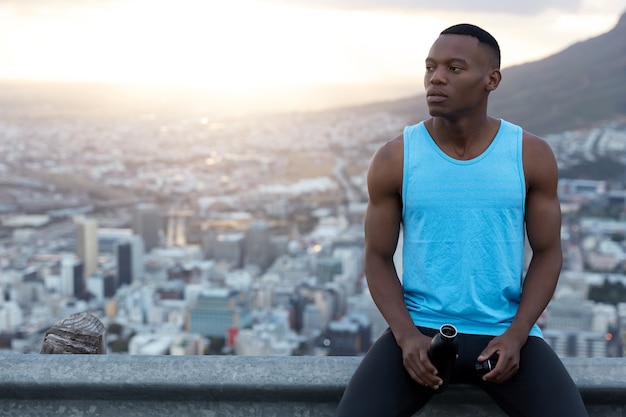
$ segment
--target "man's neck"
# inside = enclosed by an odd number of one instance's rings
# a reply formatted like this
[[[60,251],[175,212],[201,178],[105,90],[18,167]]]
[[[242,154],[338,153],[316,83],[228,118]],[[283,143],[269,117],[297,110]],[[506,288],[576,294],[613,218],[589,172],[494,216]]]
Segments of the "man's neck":
[[[478,119],[463,119],[454,121],[440,117],[435,117],[428,119],[425,123],[428,130],[437,145],[447,154],[453,158],[462,160],[466,160],[474,158],[481,154],[491,143],[497,133],[500,124],[499,120],[486,116],[484,118]]]

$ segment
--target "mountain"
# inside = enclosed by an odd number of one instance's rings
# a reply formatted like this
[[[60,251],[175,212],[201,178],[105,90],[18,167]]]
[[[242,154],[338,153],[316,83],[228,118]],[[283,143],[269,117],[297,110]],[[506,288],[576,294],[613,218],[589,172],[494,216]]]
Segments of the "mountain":
[[[626,116],[626,13],[612,30],[600,36],[575,44],[556,54],[542,60],[509,68],[503,70],[503,82],[490,99],[490,113],[496,116],[522,124],[529,131],[541,134],[557,132],[586,127],[600,121]]]
[[[603,121],[626,117],[626,13],[621,16],[615,27],[607,33],[575,44],[545,59],[502,69],[503,81],[490,98],[489,113],[495,117],[500,117],[521,125],[528,131],[541,135],[589,127]],[[424,95],[414,97],[371,105],[380,109],[384,108],[415,123],[428,116]]]

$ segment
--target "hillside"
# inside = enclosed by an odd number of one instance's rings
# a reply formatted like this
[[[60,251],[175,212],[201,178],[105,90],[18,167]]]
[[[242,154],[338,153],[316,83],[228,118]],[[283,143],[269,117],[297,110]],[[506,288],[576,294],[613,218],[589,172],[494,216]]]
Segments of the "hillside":
[[[491,115],[503,118],[522,125],[528,130],[537,134],[554,133],[592,126],[602,121],[626,117],[626,12],[614,28],[605,34],[575,44],[556,54],[541,60],[503,69],[503,80],[499,88],[492,94],[489,111]],[[366,106],[361,109],[378,110],[385,109],[416,123],[428,115],[424,95],[414,97]]]
[[[541,134],[551,133],[586,127],[603,120],[612,119],[626,115],[626,14],[623,14],[614,29],[600,36],[575,44],[560,52],[542,60],[509,68],[503,70],[503,82],[493,95],[490,104],[490,110],[492,114],[524,125],[528,130]]]

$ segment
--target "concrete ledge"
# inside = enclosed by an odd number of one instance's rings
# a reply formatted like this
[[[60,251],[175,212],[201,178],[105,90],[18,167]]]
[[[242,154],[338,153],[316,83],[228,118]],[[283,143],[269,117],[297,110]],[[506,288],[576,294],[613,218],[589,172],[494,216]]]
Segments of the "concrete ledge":
[[[228,356],[136,356],[114,355],[0,355],[0,416],[41,416],[52,415],[75,416],[184,416],[233,417],[237,416],[312,417],[332,416],[346,384],[361,359],[354,357],[250,357]],[[626,417],[626,362],[622,359],[563,359],[565,364],[580,389],[591,416]],[[468,386],[455,386],[433,400],[419,416],[504,416],[483,392]]]

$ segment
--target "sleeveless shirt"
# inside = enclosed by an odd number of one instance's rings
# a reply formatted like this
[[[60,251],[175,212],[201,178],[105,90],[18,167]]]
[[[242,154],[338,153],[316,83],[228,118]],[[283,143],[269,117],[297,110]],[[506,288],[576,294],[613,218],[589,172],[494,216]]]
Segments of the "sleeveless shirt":
[[[405,302],[415,325],[438,329],[444,323],[454,324],[460,333],[494,335],[500,335],[509,327],[519,307],[523,277],[525,232],[524,218],[526,190],[522,159],[522,128],[501,119],[499,130],[488,148],[479,156],[470,160],[457,160],[444,153],[435,142],[422,122],[404,129],[403,204],[402,222],[403,234],[403,269],[402,280]],[[530,335],[543,337],[536,323],[531,330]]]

